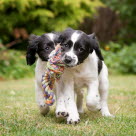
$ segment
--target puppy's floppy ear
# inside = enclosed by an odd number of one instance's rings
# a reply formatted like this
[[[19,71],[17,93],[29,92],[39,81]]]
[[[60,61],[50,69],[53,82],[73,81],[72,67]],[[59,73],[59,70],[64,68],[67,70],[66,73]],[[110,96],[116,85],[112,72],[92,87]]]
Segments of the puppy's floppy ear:
[[[27,49],[26,57],[27,65],[31,65],[34,64],[35,60],[36,62],[36,53],[38,49],[39,37],[40,36],[32,35],[34,34],[30,35],[28,43],[30,44],[28,46]]]
[[[88,35],[90,39],[91,44],[93,47],[93,48],[95,51],[100,60],[104,60],[104,58],[103,57],[100,49],[98,40],[95,34],[95,33]],[[90,52],[92,53],[92,49]]]
[[[62,35],[59,35],[57,42],[58,43],[62,43],[63,39]]]

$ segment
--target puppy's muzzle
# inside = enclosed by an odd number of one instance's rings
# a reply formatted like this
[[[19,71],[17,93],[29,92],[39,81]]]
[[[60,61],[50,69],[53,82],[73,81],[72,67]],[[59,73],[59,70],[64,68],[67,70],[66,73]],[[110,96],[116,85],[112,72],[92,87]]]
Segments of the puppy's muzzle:
[[[66,64],[70,64],[72,62],[72,58],[69,56],[65,55],[64,61]]]
[[[72,67],[76,65],[75,64],[76,60],[70,56],[66,55],[65,55],[63,59],[63,61],[68,67]]]

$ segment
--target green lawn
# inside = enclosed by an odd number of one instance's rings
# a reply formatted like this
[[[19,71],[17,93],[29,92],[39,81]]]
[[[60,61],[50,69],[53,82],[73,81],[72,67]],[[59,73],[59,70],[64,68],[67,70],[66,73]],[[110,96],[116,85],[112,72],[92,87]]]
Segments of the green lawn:
[[[111,113],[115,114],[117,118],[110,118],[102,117],[99,112],[95,113],[88,111],[84,105],[85,113],[81,116],[81,120],[80,124],[76,125],[66,125],[65,120],[61,119],[57,119],[55,116],[55,108],[51,106],[51,111],[46,117],[40,116],[37,106],[35,102],[34,85],[34,79],[24,79],[12,81],[1,81],[0,84],[0,135],[5,136],[63,136],[96,136],[94,135],[101,136],[132,136],[136,135],[136,76],[111,76],[110,79],[109,105]]]

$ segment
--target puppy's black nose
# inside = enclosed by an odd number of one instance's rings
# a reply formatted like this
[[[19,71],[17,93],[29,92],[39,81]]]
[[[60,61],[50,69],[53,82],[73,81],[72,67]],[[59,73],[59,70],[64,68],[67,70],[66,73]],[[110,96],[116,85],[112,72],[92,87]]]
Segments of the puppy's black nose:
[[[72,58],[71,57],[66,55],[65,58],[64,62],[67,64],[71,63],[72,62]]]

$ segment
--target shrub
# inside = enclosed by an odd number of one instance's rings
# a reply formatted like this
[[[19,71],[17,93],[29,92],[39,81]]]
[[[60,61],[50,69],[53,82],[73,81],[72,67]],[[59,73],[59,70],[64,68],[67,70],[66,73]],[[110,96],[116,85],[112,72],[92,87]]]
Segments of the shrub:
[[[130,46],[131,47],[127,46],[122,49],[121,50],[118,55],[119,59],[119,62],[120,66],[118,67],[120,72],[127,73],[132,73],[136,74],[136,43],[134,43]]]
[[[9,79],[17,79],[25,77],[32,77],[33,74],[34,76],[34,66],[30,67],[29,68],[26,64],[25,56],[25,53],[23,52],[12,50],[7,50],[3,49],[5,50],[0,51],[0,53],[2,57],[0,59],[0,78]]]
[[[106,50],[102,50],[103,56],[104,54],[105,62],[109,68],[111,72],[112,71],[117,71],[123,73],[131,73],[136,74],[136,51],[135,53],[136,47],[136,43],[131,44],[131,46],[126,46],[122,47],[120,44],[114,43],[110,43],[109,45],[105,46],[105,49],[107,48],[108,49],[106,52]]]
[[[123,26],[120,30],[119,34],[118,35],[119,40],[120,40],[127,43],[136,42],[135,34],[136,32],[136,17],[134,17],[136,12],[136,1],[134,0],[119,0],[121,1],[117,0],[102,0],[106,5],[112,9],[117,13],[118,13],[122,21]]]
[[[72,27],[77,28],[79,23],[84,19],[82,18],[89,16],[89,17],[95,12],[95,8],[103,4],[98,0],[92,0],[94,1],[88,0],[0,0],[0,21],[1,19],[0,28],[0,39],[2,39],[4,43],[6,43],[10,41],[14,38],[19,38],[20,33],[24,38],[26,36],[23,36],[31,33],[38,34],[40,34],[39,35],[46,32],[55,31],[59,31],[64,29],[67,27]],[[14,34],[15,32],[14,37],[13,36],[13,32]]]

